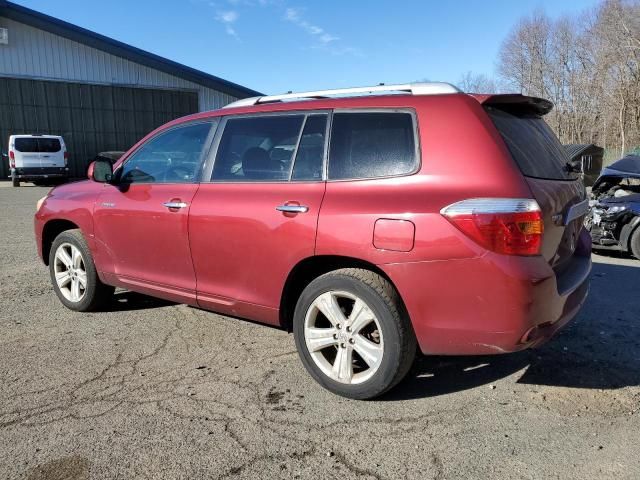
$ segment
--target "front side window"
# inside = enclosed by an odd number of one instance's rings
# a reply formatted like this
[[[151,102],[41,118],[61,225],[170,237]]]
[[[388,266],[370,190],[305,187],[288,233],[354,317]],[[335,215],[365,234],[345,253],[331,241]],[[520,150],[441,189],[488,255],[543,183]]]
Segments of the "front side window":
[[[305,116],[301,115],[292,115],[272,116],[267,115],[260,117],[232,118],[228,120],[221,138],[214,164],[212,176],[213,181],[233,182],[260,181],[289,181],[294,155]]]
[[[329,164],[329,179],[337,180],[344,179],[363,179],[408,174],[417,169],[416,147],[412,114],[399,112],[338,112],[333,115]]]
[[[136,151],[126,162],[120,171],[119,178],[119,183],[190,183],[196,181],[206,145],[208,144],[213,123],[206,122],[173,128],[151,139]]]

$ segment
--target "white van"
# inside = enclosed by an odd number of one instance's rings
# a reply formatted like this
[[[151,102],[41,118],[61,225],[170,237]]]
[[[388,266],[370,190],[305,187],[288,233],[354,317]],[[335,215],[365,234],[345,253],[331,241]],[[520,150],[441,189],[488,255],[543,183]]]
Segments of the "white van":
[[[66,180],[69,174],[68,161],[68,155],[65,143],[62,136],[26,134],[24,135],[10,135],[8,153],[12,181],[14,187],[18,187],[21,181],[31,181],[36,184],[45,183],[52,180]]]

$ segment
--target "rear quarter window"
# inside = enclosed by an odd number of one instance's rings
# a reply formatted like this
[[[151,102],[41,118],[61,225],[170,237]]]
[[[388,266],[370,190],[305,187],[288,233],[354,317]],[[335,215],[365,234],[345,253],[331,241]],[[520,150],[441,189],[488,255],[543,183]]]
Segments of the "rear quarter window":
[[[409,112],[336,112],[333,116],[330,146],[329,169],[329,180],[372,178],[408,174],[415,171],[418,164],[416,152],[415,131],[413,117]]]
[[[519,167],[524,176],[537,178],[555,180],[575,180],[579,174],[567,168],[570,160],[564,148],[552,130],[541,117],[530,115],[515,115],[490,106],[485,109],[503,139],[512,157]]]

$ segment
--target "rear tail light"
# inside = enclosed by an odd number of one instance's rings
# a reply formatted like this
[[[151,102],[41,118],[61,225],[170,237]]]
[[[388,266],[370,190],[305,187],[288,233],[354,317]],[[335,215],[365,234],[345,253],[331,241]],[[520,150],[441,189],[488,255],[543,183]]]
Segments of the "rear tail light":
[[[10,164],[10,168],[15,168],[15,154],[13,150],[10,150],[9,152]]]
[[[66,151],[64,151],[64,165],[67,166],[68,164],[68,152]]]
[[[541,210],[536,201],[531,199],[476,198],[462,201],[451,205],[442,209],[441,214],[460,230],[480,245],[496,253],[511,255],[523,255],[528,256],[540,254],[544,227]]]

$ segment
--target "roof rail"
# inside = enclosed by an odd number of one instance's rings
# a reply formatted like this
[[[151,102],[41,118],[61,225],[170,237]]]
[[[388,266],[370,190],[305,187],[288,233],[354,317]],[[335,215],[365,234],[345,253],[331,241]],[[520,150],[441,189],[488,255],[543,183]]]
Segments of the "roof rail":
[[[313,91],[276,95],[260,96],[242,99],[231,103],[222,108],[231,108],[256,105],[266,103],[270,103],[287,100],[302,99],[315,99],[326,98],[332,96],[352,96],[360,94],[373,94],[381,92],[386,92],[409,93],[413,95],[431,95],[461,93],[461,90],[451,84],[442,82],[419,82],[414,83],[387,85],[381,84],[376,86],[345,88],[337,89]]]

